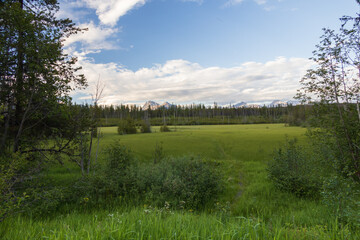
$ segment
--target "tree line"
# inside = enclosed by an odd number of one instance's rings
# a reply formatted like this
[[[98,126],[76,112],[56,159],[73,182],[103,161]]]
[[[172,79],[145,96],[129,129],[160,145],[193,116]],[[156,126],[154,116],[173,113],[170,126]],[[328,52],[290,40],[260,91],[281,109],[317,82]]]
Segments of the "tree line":
[[[212,107],[201,104],[183,105],[173,105],[167,108],[161,107],[154,109],[149,108],[144,110],[142,107],[134,105],[100,105],[94,106],[86,104],[81,106],[86,109],[97,112],[97,116],[100,120],[102,126],[113,126],[117,125],[119,121],[130,118],[136,121],[147,121],[152,125],[158,126],[161,125],[184,125],[229,124],[271,123],[286,123],[290,125],[298,126],[305,125],[307,119],[310,113],[311,105],[295,105],[270,107],[248,108],[222,107],[216,106]]]

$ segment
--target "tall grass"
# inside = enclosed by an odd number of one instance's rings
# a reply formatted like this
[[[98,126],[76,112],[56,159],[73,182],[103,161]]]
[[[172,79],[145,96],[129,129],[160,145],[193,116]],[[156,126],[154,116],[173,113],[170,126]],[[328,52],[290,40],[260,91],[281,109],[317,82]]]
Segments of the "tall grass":
[[[223,216],[220,214],[215,214],[180,212],[174,212],[162,208],[158,209],[140,208],[124,209],[120,207],[117,211],[116,207],[113,211],[96,211],[89,213],[83,213],[75,212],[71,214],[57,216],[56,218],[45,219],[34,221],[32,219],[21,217],[14,218],[4,223],[1,227],[0,238],[12,240],[21,239],[359,239],[360,233],[351,233],[348,228],[338,229],[336,224],[328,226],[322,225],[318,225],[307,227],[299,227],[291,224],[285,225],[281,225],[275,222],[265,223],[261,219],[240,217]]]

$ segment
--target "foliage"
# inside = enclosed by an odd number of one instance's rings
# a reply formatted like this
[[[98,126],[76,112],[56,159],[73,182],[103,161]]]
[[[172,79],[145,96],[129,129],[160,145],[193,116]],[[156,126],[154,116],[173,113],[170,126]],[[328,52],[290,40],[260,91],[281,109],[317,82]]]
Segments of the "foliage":
[[[273,159],[268,166],[268,171],[269,177],[276,185],[280,189],[291,192],[301,197],[318,197],[322,183],[320,177],[321,175],[318,167],[314,163],[312,153],[307,152],[303,147],[296,145],[296,139],[288,140],[284,146],[276,151]]]
[[[0,1],[0,116],[0,154],[1,162],[0,166],[1,198],[2,209],[1,218],[16,210],[23,211],[24,207],[35,208],[39,207],[40,211],[51,209],[61,202],[60,189],[44,185],[39,178],[39,172],[50,162],[57,161],[64,165],[64,155],[71,158],[78,157],[78,151],[80,142],[79,135],[89,130],[90,122],[88,109],[71,104],[70,92],[76,89],[86,87],[86,78],[77,72],[80,68],[76,65],[76,59],[65,54],[62,48],[64,39],[69,36],[80,31],[69,19],[57,19],[56,14],[59,9],[58,1],[9,0],[11,1]]]
[[[32,186],[30,186],[24,190],[24,194],[26,194],[26,197],[23,203],[23,209],[28,215],[32,215],[40,218],[48,215],[55,212],[62,206],[66,203],[68,203],[68,197],[72,194],[67,187],[53,186],[49,184],[45,185],[44,182],[40,182],[34,183],[33,181]]]
[[[76,88],[84,87],[86,83],[84,76],[75,74],[79,67],[73,67],[77,59],[66,56],[61,49],[64,38],[79,31],[69,19],[56,19],[55,14],[58,9],[58,1],[12,1],[1,1],[0,14],[1,18],[0,25],[1,32],[0,37],[0,105],[5,107],[5,118],[0,127],[1,140],[0,145],[0,152],[11,146],[14,152],[38,149],[39,142],[53,138],[58,138],[62,136],[62,124],[57,125],[56,117],[62,119],[67,118],[66,108],[70,101],[69,93]],[[57,151],[64,150],[68,144],[58,146]]]
[[[129,134],[135,134],[137,131],[135,123],[133,119],[129,117],[125,120],[121,120],[118,125],[118,134],[122,135]]]
[[[26,165],[26,161],[23,157],[18,154],[9,154],[0,156],[0,223],[8,216],[19,210],[23,201],[25,197],[24,195],[17,195],[14,189],[14,185],[21,181],[18,177],[25,175],[20,173],[25,171],[24,166]]]
[[[160,132],[170,132],[171,131],[169,127],[166,125],[164,125],[160,127]]]
[[[158,143],[156,141],[153,157],[154,161],[154,165],[155,164],[159,162],[163,159],[165,158],[165,154],[164,154],[162,142]]]
[[[107,163],[102,172],[95,175],[80,179],[74,186],[74,192],[80,193],[76,197],[81,200],[85,197],[95,200],[119,198],[119,196],[131,199],[138,199],[154,206],[162,206],[166,201],[173,207],[178,207],[183,202],[182,206],[193,210],[202,208],[208,203],[215,200],[222,190],[222,184],[220,176],[210,165],[197,158],[187,157],[167,159],[156,164],[136,164],[132,155],[126,147],[118,143],[110,146],[107,151]]]
[[[122,206],[104,211],[97,209],[91,212],[76,212],[51,218],[46,221],[21,218],[9,219],[9,221],[0,226],[0,236],[5,240],[32,239],[44,238],[53,239],[136,239],[220,239],[224,240],[239,239],[294,239],[301,240],[316,239],[320,240],[337,239],[359,239],[360,233],[355,231],[352,233],[348,227],[340,227],[334,222],[327,225],[306,226],[282,225],[276,222],[268,224],[261,218],[247,217],[231,217],[206,213],[192,213],[188,211],[167,211],[166,208],[155,208],[145,207],[131,208]]]
[[[168,109],[164,108],[143,110],[140,106],[113,105],[107,106],[98,106],[102,126],[116,126],[119,121],[126,119],[126,115],[138,121],[142,121],[144,119],[153,126],[163,126],[165,121],[167,125],[209,125],[232,124],[272,123],[280,123],[287,122],[288,118],[292,121],[301,123],[305,121],[307,116],[305,109],[312,107],[308,105],[296,106],[289,105],[286,107],[279,106],[275,107],[263,107],[259,108],[253,107],[249,107],[237,108],[233,106],[229,107],[206,107],[202,104],[196,105],[195,104],[190,106],[174,106]]]
[[[335,143],[336,156],[334,166],[338,167],[337,171],[342,173],[343,176],[350,177],[360,182],[360,137],[359,133],[360,125],[360,110],[359,106],[360,86],[359,78],[360,48],[360,26],[357,18],[344,17],[344,22],[339,32],[325,28],[320,44],[316,46],[313,59],[317,65],[314,69],[310,69],[301,81],[303,87],[299,92],[298,97],[304,101],[314,104],[311,125],[313,127],[321,128],[331,141]],[[347,22],[354,21],[352,25]]]
[[[141,122],[141,132],[144,133],[151,133],[151,126],[149,122],[144,120],[142,121]]]
[[[355,182],[351,179],[337,176],[332,176],[334,177],[329,178],[324,182],[323,191],[321,192],[322,198],[324,203],[329,206],[332,210],[334,215],[338,217],[341,222],[345,222],[354,227],[360,227],[360,187],[359,183]]]
[[[179,157],[177,158],[170,158],[152,166],[146,165],[141,166],[136,179],[137,189],[136,189],[138,193],[145,192],[145,199],[149,204],[161,206],[164,202],[168,202],[171,206],[176,207],[180,206],[181,204],[188,209],[203,209],[208,204],[213,203],[223,190],[223,185],[222,180],[218,172],[216,172],[214,168],[199,158],[189,157]]]

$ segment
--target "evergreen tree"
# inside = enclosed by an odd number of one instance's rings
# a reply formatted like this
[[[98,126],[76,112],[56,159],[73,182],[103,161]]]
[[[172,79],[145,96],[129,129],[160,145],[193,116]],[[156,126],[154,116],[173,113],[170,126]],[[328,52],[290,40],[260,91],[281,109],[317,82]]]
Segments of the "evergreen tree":
[[[0,127],[0,152],[10,149],[14,152],[39,151],[39,142],[46,141],[50,138],[56,139],[60,136],[65,137],[69,140],[73,139],[75,135],[70,132],[70,130],[77,132],[78,127],[69,125],[70,118],[80,117],[81,113],[71,110],[71,100],[68,93],[75,88],[86,86],[86,81],[83,75],[77,75],[76,71],[80,69],[75,67],[76,59],[68,56],[63,52],[62,43],[68,35],[81,31],[68,19],[56,19],[55,14],[59,8],[57,0],[9,0],[0,2],[0,105],[4,108],[2,112],[4,119]],[[70,144],[66,141],[65,146],[62,144],[47,150],[52,152],[64,150]]]

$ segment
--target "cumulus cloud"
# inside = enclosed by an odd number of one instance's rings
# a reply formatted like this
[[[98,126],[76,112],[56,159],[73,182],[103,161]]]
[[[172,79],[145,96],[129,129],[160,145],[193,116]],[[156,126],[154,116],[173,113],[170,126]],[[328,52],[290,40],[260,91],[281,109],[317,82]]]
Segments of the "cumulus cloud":
[[[229,68],[211,67],[203,67],[197,63],[193,63],[185,60],[170,60],[163,64],[157,64],[150,68],[142,68],[135,71],[130,70],[114,63],[102,64],[97,64],[83,56],[79,56],[79,63],[82,65],[90,86],[94,86],[99,77],[105,84],[104,96],[102,100],[102,104],[116,104],[134,102],[143,102],[147,100],[166,101],[177,103],[197,102],[206,103],[216,102],[223,103],[246,101],[267,101],[277,99],[290,99],[296,94],[296,90],[300,87],[298,82],[312,64],[309,60],[301,58],[288,58],[280,57],[266,63],[250,62],[244,63],[236,67]],[[94,90],[90,88],[81,93],[90,95]]]
[[[92,23],[94,22],[87,23],[78,25],[79,28],[86,29],[88,30],[74,35],[72,35],[64,41],[64,46],[67,47],[73,44],[73,43],[80,42],[82,45],[82,47],[88,49],[86,50],[101,49],[114,49],[117,47],[112,42],[108,41],[108,38],[119,31],[119,30],[120,29],[94,25],[96,24]]]
[[[80,2],[84,4],[88,7],[96,10],[96,13],[98,17],[102,24],[114,26],[116,24],[120,17],[124,16],[127,13],[132,9],[134,8],[143,6],[146,2],[148,0],[105,0],[107,1],[101,0],[80,0],[77,2]]]

